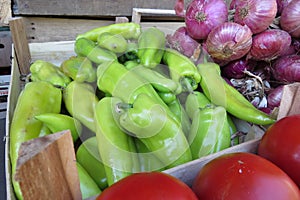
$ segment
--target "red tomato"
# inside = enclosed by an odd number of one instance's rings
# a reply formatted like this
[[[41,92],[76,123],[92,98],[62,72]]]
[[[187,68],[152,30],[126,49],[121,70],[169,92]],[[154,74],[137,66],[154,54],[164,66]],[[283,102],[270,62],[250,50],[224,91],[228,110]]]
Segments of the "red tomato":
[[[117,182],[103,191],[97,198],[97,200],[151,200],[197,200],[196,196],[189,186],[180,180],[172,176],[165,173],[159,172],[141,172],[128,176]]]
[[[289,116],[281,119],[276,122],[270,127],[266,131],[262,138],[258,148],[258,154],[263,157],[271,161],[278,166],[290,176],[298,186],[300,189],[300,115],[292,115],[294,116]]]
[[[238,153],[234,153],[226,154],[212,160],[203,167],[197,175],[193,183],[192,188],[200,200],[270,200],[299,200],[300,198],[299,190],[295,183],[291,179],[291,178],[278,167],[269,161],[255,154],[240,152]]]

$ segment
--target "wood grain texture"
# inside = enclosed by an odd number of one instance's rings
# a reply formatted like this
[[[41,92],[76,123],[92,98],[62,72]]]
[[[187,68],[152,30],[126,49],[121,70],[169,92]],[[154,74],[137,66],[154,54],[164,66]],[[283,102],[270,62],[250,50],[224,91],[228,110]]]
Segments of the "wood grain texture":
[[[61,200],[68,199],[81,200],[81,194],[78,174],[76,166],[76,161],[73,143],[70,131],[64,131],[38,138],[22,143],[20,148],[15,179],[19,181],[24,200],[29,199],[54,199]]]
[[[102,19],[81,19],[59,18],[35,17],[23,17],[25,26],[26,27],[27,41],[30,43],[48,42],[69,41],[74,41],[77,35],[85,32],[91,29],[115,23],[115,19],[104,20]],[[179,22],[175,21],[171,22],[160,21],[156,22],[140,22],[144,29],[145,28],[151,26],[155,26],[159,27],[163,29],[169,33],[175,31],[179,26],[183,26],[185,22]]]
[[[9,22],[9,19],[12,17],[11,2],[10,0],[0,0],[0,26],[7,26]]]
[[[29,74],[29,70],[31,59],[27,38],[26,31],[24,23],[23,18],[19,17],[18,18],[14,18],[9,22],[11,34],[12,34],[12,40],[14,44],[14,48],[16,60],[18,63],[19,68],[22,75],[24,75]]]
[[[143,8],[166,9],[173,9],[175,4],[176,0],[153,0],[149,1],[139,0],[126,0],[128,1],[120,0],[101,0],[97,1],[79,0],[54,0],[50,1],[40,0],[17,0],[18,10],[18,14],[23,15],[55,15],[78,16],[130,16],[132,12],[132,8]],[[185,2],[186,4],[192,0],[186,0]]]

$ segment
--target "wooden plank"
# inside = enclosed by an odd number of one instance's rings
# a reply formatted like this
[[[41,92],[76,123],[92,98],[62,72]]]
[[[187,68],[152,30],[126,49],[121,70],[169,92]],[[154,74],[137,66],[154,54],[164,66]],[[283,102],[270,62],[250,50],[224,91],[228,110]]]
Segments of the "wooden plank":
[[[75,154],[71,132],[67,130],[27,141],[21,144],[17,164],[16,174],[14,178],[19,182],[24,200],[28,199],[71,199],[78,200],[82,199],[76,163]]]
[[[23,17],[26,29],[28,43],[54,42],[61,41],[74,41],[77,35],[85,32],[89,30],[94,28],[111,24],[115,23],[115,19],[104,20],[90,19],[51,18],[43,17]],[[156,26],[160,27],[165,30],[169,33],[174,31],[179,27],[184,25],[184,22],[169,22],[160,21],[156,22],[141,22],[142,27],[145,28],[152,26]]]
[[[24,23],[22,18],[18,17],[19,18],[14,18],[9,22],[10,28],[12,35],[12,39],[14,44],[14,48],[16,55],[16,59],[18,63],[19,69],[22,75],[30,74],[29,73],[29,68],[31,60],[31,57],[27,40],[25,26],[24,28]]]
[[[9,19],[12,17],[11,2],[10,0],[0,0],[0,26],[7,26],[9,23]]]
[[[128,1],[121,0],[95,1],[79,0],[75,1],[71,0],[54,0],[50,1],[40,0],[17,0],[18,10],[17,14],[22,15],[46,15],[83,16],[130,16],[133,8],[143,8],[166,9],[173,9],[175,4],[176,0],[153,0],[149,1],[139,0],[126,0]],[[185,3],[188,3],[192,0],[186,0]]]

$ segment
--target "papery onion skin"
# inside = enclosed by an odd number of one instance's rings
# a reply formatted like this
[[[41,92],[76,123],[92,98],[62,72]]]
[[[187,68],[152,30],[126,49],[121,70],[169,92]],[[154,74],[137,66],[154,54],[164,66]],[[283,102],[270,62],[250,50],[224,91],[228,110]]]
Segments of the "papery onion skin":
[[[222,75],[225,77],[230,78],[228,79],[233,78],[237,79],[245,77],[246,75],[245,71],[253,71],[255,67],[256,63],[255,61],[251,60],[246,60],[245,58],[237,60],[233,61],[232,61],[223,67],[222,68]]]
[[[277,12],[277,5],[276,0],[236,0],[231,2],[230,8],[234,8],[235,10],[234,18],[234,22],[238,23],[242,25],[247,25],[251,30],[253,34],[255,34],[263,31],[267,29],[273,21],[275,19]]]
[[[226,22],[211,31],[207,38],[206,43],[208,53],[214,58],[221,61],[231,61],[239,59],[246,55],[249,51],[251,47],[252,43],[252,32],[247,26],[243,26],[239,24],[232,22]]]
[[[252,59],[266,61],[270,61],[275,59],[279,56],[284,55],[291,45],[291,41],[292,41],[291,37],[286,31],[278,29],[269,29],[253,36],[252,46],[250,51],[247,57]]]
[[[281,98],[282,100],[283,89],[284,85],[280,85],[278,86],[268,93],[267,100],[268,104],[268,108],[273,109],[280,106]]]
[[[216,27],[222,24],[228,20],[228,11],[227,6],[224,0],[193,0],[188,6],[186,10],[185,22],[187,29],[188,33],[192,36],[191,37],[197,40],[206,39],[211,30]]]
[[[167,44],[170,48],[175,49],[186,56],[190,58],[191,57],[195,54],[195,51],[201,47],[200,43],[193,39],[187,32],[186,27],[182,26],[183,27],[179,27],[171,36],[171,34],[167,34],[166,36]]]
[[[276,0],[277,4],[277,13],[279,16],[282,12],[282,10],[293,0]]]
[[[283,84],[287,84],[296,82],[300,82],[300,55],[295,54],[293,55],[283,56],[278,58],[273,64],[271,68],[272,75],[274,79]]]
[[[281,14],[280,20],[280,24],[281,28],[289,33],[292,37],[299,38],[300,36],[300,1],[298,0],[292,0],[283,10]]]

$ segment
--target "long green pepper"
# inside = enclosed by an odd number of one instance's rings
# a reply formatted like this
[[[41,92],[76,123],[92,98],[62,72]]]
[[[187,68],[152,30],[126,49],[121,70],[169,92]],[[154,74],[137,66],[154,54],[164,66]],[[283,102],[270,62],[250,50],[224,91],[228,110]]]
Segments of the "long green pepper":
[[[230,131],[227,119],[227,113],[225,109],[221,106],[215,106],[209,103],[206,107],[202,108],[198,108],[194,114],[190,133],[188,137],[193,159],[196,159],[217,152],[226,148],[230,147],[231,143]]]
[[[216,63],[209,62],[201,64],[197,66],[200,74],[202,77],[200,84],[203,90],[205,95],[210,99],[210,101],[216,105],[223,106],[229,113],[238,118],[248,122],[260,125],[268,125],[274,123],[276,119],[272,119],[270,116],[254,107],[241,93],[231,86],[221,77],[220,72],[220,67]]]
[[[172,167],[191,161],[191,154],[187,140],[178,122],[168,115],[168,112],[165,107],[158,103],[154,101],[151,97],[146,94],[139,94],[136,98],[132,105],[132,108],[127,109],[127,111],[121,114],[120,121],[121,126],[136,137],[140,139],[151,152],[168,168]]]
[[[35,116],[40,114],[47,113],[59,113],[61,109],[62,94],[60,89],[57,88],[48,82],[42,81],[35,82],[30,82],[26,84],[24,89],[21,92],[18,98],[10,127],[10,159],[12,167],[12,181],[17,199],[22,199],[22,195],[19,184],[14,179],[14,175],[16,171],[17,160],[18,158],[18,153],[21,143],[31,139],[37,138],[40,134],[43,127],[43,123],[36,119],[35,120]]]
[[[119,98],[113,97],[105,97],[100,100],[96,106],[95,110],[96,132],[96,136],[98,143],[98,147],[101,158],[104,165],[107,181],[109,186],[123,178],[135,172],[138,172],[140,168],[139,165],[138,154],[137,156],[135,145],[132,137],[126,134],[120,127],[118,123],[118,109],[117,105],[122,102]]]

